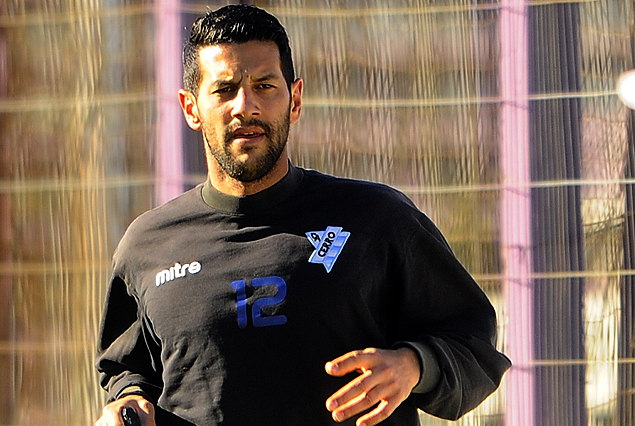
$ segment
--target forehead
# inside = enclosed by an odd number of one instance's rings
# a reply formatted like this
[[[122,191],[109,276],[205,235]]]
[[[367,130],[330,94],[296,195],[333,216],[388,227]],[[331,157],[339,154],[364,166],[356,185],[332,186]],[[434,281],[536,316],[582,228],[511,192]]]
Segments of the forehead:
[[[237,74],[244,75],[253,76],[265,73],[268,74],[276,74],[282,77],[280,57],[279,51],[277,46],[274,42],[252,41],[244,43],[225,43],[203,47],[199,52],[200,65],[203,78],[208,77],[218,78],[219,77],[230,77]]]

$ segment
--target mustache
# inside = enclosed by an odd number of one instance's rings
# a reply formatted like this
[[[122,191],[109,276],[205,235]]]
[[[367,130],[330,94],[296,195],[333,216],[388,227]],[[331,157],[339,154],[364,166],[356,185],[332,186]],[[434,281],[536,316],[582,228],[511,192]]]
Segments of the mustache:
[[[257,127],[261,128],[266,136],[270,136],[272,129],[271,125],[263,121],[256,118],[252,118],[229,125],[225,128],[224,135],[224,139],[226,142],[231,140],[233,137],[234,132],[235,132],[242,127]]]

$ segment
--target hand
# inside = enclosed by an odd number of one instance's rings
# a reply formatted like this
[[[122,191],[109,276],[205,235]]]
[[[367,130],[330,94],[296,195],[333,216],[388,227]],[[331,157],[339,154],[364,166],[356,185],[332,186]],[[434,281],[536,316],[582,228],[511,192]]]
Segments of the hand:
[[[412,349],[404,347],[394,350],[385,350],[373,348],[350,352],[326,364],[325,368],[328,374],[339,377],[356,371],[361,374],[332,395],[326,402],[327,409],[332,412],[333,419],[338,422],[344,421],[376,405],[374,409],[357,419],[357,426],[374,426],[389,417],[398,406],[408,397],[411,391],[418,383],[420,376],[420,366],[418,357]]]
[[[156,426],[154,415],[154,406],[143,397],[136,395],[129,395],[108,404],[103,408],[102,416],[97,421],[95,426],[124,426],[124,424],[120,414],[123,407],[126,406],[133,408],[137,413],[140,419],[142,426]]]

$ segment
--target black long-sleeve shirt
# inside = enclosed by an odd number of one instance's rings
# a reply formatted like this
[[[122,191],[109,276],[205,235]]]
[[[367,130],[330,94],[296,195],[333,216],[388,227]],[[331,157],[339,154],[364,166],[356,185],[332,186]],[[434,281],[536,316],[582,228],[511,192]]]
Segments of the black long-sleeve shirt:
[[[432,351],[441,372],[439,381],[429,384],[424,370],[419,388],[427,392],[414,392],[382,425],[418,425],[417,408],[441,417],[456,419],[477,405],[497,387],[510,361],[495,349],[496,313],[483,292],[454,256],[437,227],[402,194],[384,185],[338,178],[292,166],[288,175],[275,186],[252,196],[234,197],[221,194],[205,183],[169,202],[140,216],[129,228],[117,248],[99,339],[97,365],[111,401],[129,386],[138,386],[175,425],[177,417],[195,425],[335,425],[324,405],[327,398],[353,377],[335,378],[326,374],[323,364],[349,351],[370,347],[390,348],[403,344]]]

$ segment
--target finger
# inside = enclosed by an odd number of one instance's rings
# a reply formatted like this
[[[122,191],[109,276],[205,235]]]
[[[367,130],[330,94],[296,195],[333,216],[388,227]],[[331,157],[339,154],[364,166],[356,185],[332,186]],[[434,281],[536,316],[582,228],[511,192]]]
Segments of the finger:
[[[155,419],[155,412],[153,404],[146,400],[141,400],[138,404],[140,409],[137,414],[138,414],[140,419],[143,426],[156,426]]]
[[[382,387],[378,386],[368,391],[360,394],[353,398],[348,400],[332,411],[332,415],[335,421],[341,422],[361,413],[367,411],[382,401],[381,395],[385,392]]]
[[[370,370],[366,370],[359,376],[349,382],[328,398],[326,402],[327,408],[331,411],[348,403],[363,394],[373,389],[381,383],[381,375],[375,374]]]
[[[153,404],[145,400],[140,400],[142,401],[138,401],[138,407],[136,411],[142,426],[156,426],[155,419],[155,415],[154,408]]]
[[[332,411],[365,393],[371,390],[377,395],[376,402],[380,399],[390,396],[394,396],[400,393],[400,386],[392,370],[378,365],[377,368],[364,370],[364,373],[352,380],[332,395],[327,400],[327,408]],[[402,399],[408,396],[406,392]]]
[[[363,351],[353,351],[345,354],[325,364],[325,368],[328,374],[339,377],[357,371],[363,372],[375,364],[376,352],[375,348],[370,348]]]
[[[397,406],[392,404],[386,400],[382,400],[376,408],[358,419],[357,418],[356,425],[359,426],[373,426],[379,424],[387,418],[393,413]]]
[[[337,421],[343,421],[367,410],[378,404],[377,408],[363,418],[376,423],[389,416],[408,395],[408,393],[404,393],[399,383],[393,380],[389,380],[392,376],[388,370],[379,371],[369,372],[352,381],[337,392],[327,401],[327,408],[332,412],[333,418]]]
[[[123,426],[123,422],[119,414],[119,407],[115,407],[114,405],[108,405],[103,408],[102,415],[98,421],[97,420],[96,426]]]

